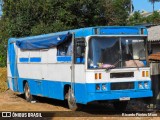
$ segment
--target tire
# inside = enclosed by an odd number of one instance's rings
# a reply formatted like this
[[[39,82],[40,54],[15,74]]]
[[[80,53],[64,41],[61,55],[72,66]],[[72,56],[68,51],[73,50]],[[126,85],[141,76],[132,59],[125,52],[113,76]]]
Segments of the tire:
[[[24,88],[24,90],[25,98],[27,102],[31,102],[33,100],[33,96],[31,95],[30,90],[28,83],[29,82],[26,82]]]
[[[128,101],[124,101],[122,102],[116,101],[118,102],[114,102],[113,105],[116,111],[125,111],[127,107],[128,103]]]
[[[81,104],[77,104],[73,93],[71,89],[72,88],[69,88],[68,93],[66,95],[69,109],[73,110],[71,111],[76,111],[81,109],[82,107],[81,108],[82,105]]]

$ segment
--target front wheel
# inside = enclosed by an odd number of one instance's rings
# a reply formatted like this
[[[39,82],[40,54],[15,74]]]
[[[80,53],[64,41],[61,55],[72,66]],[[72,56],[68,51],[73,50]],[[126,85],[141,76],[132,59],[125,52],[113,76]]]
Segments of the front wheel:
[[[31,95],[30,90],[28,83],[29,82],[26,82],[24,88],[25,98],[27,102],[31,102],[33,100],[33,96]]]
[[[68,106],[70,110],[71,109],[73,111],[80,110],[81,106],[81,105],[76,103],[75,97],[73,91],[72,92],[71,88],[69,88],[67,95]]]

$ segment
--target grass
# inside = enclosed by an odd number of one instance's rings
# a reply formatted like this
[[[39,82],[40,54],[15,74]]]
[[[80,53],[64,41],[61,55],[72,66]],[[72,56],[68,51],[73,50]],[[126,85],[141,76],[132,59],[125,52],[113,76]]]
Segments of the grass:
[[[7,82],[7,68],[3,67],[5,68],[0,68],[0,92],[3,92],[7,90],[8,89]]]

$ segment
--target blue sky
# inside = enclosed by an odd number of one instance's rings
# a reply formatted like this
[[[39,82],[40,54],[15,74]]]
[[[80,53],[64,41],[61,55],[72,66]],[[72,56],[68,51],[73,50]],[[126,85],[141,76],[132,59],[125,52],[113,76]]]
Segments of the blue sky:
[[[132,0],[133,2],[134,7],[134,11],[136,11],[140,10],[140,11],[144,10],[150,12],[152,12],[152,5],[149,1],[148,3],[148,0]],[[156,2],[155,5],[155,10],[160,10],[160,2]]]

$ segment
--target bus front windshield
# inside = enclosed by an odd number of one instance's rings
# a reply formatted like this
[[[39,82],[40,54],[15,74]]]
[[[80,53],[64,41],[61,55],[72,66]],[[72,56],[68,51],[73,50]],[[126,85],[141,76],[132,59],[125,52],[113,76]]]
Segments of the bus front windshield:
[[[92,37],[89,41],[89,45],[88,62],[88,68],[113,68],[138,67],[144,67],[146,64],[146,54],[145,50],[144,39],[141,37],[109,37]]]

